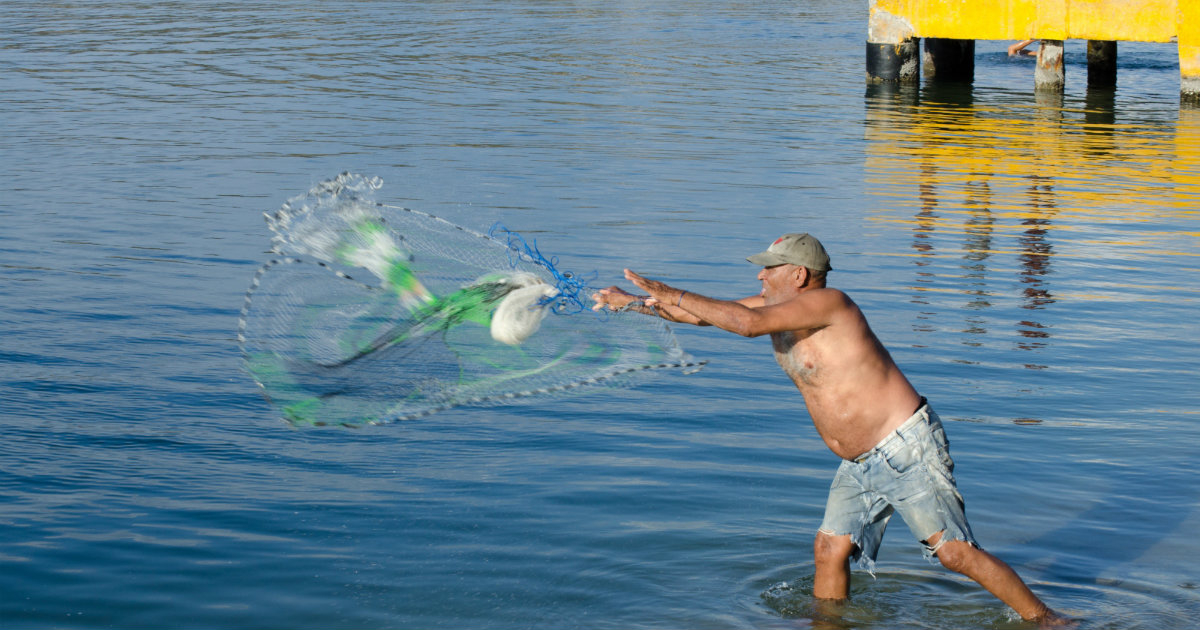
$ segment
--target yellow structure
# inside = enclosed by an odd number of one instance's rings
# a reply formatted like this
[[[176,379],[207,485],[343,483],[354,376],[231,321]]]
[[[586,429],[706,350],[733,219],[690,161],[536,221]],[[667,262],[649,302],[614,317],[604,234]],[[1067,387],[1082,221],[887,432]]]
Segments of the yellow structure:
[[[1177,42],[1181,76],[1181,94],[1200,98],[1200,0],[869,0],[868,45],[891,46],[899,56],[912,51],[900,46],[923,37],[956,40],[1047,40],[1054,42],[1069,39],[1101,41]],[[904,60],[893,61],[897,71],[892,73],[884,66],[882,76],[872,73],[870,58],[881,53],[868,49],[868,71],[874,80],[903,80],[913,78],[898,71]],[[885,48],[883,55],[889,59],[893,51]]]

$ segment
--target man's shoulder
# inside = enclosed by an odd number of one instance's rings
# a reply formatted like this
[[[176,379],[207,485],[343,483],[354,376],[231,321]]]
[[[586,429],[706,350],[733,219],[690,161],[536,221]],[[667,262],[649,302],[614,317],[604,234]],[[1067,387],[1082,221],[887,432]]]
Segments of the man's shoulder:
[[[849,295],[840,289],[833,287],[826,286],[811,289],[810,291],[816,293],[835,295],[842,296],[849,300]]]
[[[784,302],[770,307],[777,313],[776,317],[779,328],[771,333],[789,333],[798,335],[798,339],[806,339],[817,332],[848,321],[858,313],[858,309],[845,293],[836,289],[820,287],[808,289]]]
[[[800,294],[796,299],[811,304],[821,304],[829,308],[838,308],[851,307],[855,305],[850,296],[843,291],[839,289],[831,287],[821,287],[807,290]]]
[[[801,296],[809,296],[809,302],[805,305],[808,309],[821,312],[825,321],[823,328],[833,327],[838,330],[843,330],[865,326],[865,316],[859,307],[849,295],[840,289],[829,287],[810,289]]]

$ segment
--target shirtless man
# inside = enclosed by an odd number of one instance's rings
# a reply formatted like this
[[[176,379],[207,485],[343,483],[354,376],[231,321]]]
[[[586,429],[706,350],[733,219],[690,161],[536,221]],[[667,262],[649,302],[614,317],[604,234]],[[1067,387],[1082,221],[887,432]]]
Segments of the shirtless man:
[[[764,268],[757,275],[763,286],[759,295],[735,301],[713,299],[652,280],[626,269],[624,277],[649,295],[635,296],[614,286],[593,294],[594,310],[629,308],[675,322],[717,327],[749,338],[770,334],[776,360],[801,392],[819,435],[842,461],[832,485],[824,519],[814,541],[815,575],[813,593],[818,600],[845,600],[849,594],[851,558],[871,570],[888,520],[897,510],[931,557],[936,556],[943,566],[973,579],[1025,618],[1053,626],[1067,622],[1039,600],[1007,564],[978,547],[967,523],[962,500],[952,475],[953,463],[940,419],[904,376],[873,332],[857,305],[842,291],[825,287],[830,258],[818,240],[807,234],[791,233],[776,239],[767,250],[746,259]]]

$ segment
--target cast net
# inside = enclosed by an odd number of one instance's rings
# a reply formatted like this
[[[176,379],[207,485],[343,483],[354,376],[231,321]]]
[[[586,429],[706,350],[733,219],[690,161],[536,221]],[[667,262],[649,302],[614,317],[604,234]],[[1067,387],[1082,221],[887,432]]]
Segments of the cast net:
[[[693,371],[704,365],[686,355],[662,320],[632,313],[592,312],[584,302],[592,290],[581,277],[559,270],[556,258],[547,258],[517,234],[496,226],[489,235],[471,231],[429,214],[374,201],[381,181],[344,173],[289,201],[266,219],[273,233],[271,258],[257,270],[245,297],[237,335],[247,370],[287,420],[297,425],[378,424],[415,418],[457,406],[496,404],[527,396],[556,394],[589,385],[624,386],[646,369],[671,368]]]

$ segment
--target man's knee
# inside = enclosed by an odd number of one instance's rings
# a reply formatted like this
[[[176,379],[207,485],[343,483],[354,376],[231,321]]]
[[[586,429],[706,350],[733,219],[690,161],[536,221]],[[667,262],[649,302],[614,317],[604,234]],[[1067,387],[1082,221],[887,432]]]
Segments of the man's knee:
[[[846,563],[854,551],[855,546],[849,535],[833,535],[818,530],[814,543],[814,559],[819,564],[828,563],[837,564]]]
[[[941,533],[929,540],[929,545],[936,550],[935,554],[942,565],[949,570],[959,573],[966,573],[978,559],[979,549],[968,542],[960,540],[952,540],[940,542]]]

